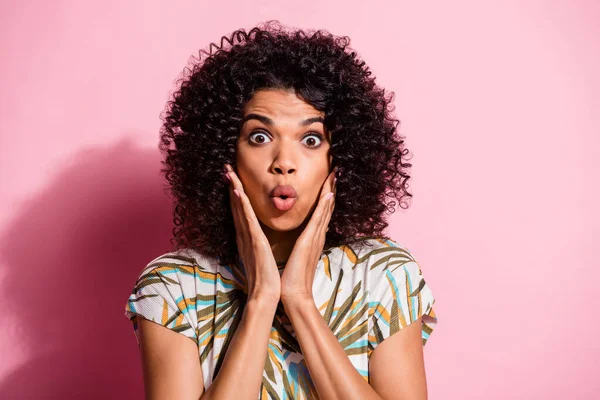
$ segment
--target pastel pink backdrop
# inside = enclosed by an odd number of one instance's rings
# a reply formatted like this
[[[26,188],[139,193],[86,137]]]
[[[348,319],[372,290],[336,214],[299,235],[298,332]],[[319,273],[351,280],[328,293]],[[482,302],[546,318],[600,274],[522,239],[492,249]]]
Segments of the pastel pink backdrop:
[[[597,251],[599,229],[598,172],[600,113],[598,2],[487,1],[421,2],[276,1],[240,2],[154,2],[146,1],[1,2],[0,163],[0,355],[0,398],[143,398],[140,358],[131,326],[123,314],[127,297],[142,266],[168,248],[171,224],[169,203],[161,189],[157,135],[162,111],[174,81],[192,54],[239,27],[249,28],[270,18],[301,28],[325,28],[338,35],[348,35],[383,87],[396,93],[396,112],[412,155],[411,208],[394,213],[389,234],[412,249],[434,294],[439,323],[424,350],[430,399],[592,399],[600,391],[599,374],[598,270]]]

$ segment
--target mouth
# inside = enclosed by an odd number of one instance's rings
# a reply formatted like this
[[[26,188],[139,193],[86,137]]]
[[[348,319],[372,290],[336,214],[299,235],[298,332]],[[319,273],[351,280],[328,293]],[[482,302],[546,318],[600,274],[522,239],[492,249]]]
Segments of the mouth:
[[[281,211],[287,211],[291,209],[294,205],[296,202],[297,198],[295,197],[280,196],[278,197],[271,197],[272,202],[275,207],[276,208]]]
[[[282,211],[286,211],[292,208],[296,202],[297,198],[297,194],[295,190],[292,186],[288,185],[279,185],[270,192],[270,198],[273,204],[278,210]]]

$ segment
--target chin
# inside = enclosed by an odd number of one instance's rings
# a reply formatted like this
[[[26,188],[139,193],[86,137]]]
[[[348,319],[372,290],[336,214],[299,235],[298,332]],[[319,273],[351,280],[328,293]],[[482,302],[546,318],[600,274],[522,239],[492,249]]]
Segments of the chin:
[[[302,220],[298,218],[291,218],[284,215],[279,217],[272,217],[261,220],[262,224],[274,231],[282,232],[286,232],[291,231],[297,228],[302,224]]]
[[[311,211],[303,204],[296,203],[293,208],[285,212],[275,209],[271,203],[267,203],[256,209],[255,207],[255,213],[261,224],[272,231],[283,232],[288,232],[299,228],[304,225],[304,221],[308,222]]]

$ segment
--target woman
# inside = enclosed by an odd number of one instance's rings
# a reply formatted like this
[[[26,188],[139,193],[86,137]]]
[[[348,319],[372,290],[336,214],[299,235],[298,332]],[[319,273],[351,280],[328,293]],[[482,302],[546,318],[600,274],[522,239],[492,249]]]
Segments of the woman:
[[[427,396],[422,347],[438,322],[432,307],[435,301],[418,265],[406,247],[381,234],[387,226],[382,213],[393,210],[397,200],[412,196],[407,192],[408,164],[401,161],[408,152],[396,132],[398,121],[389,116],[392,97],[376,86],[368,67],[350,50],[348,37],[336,37],[324,31],[287,31],[277,24],[268,23],[247,32],[238,30],[197,60],[185,72],[163,118],[161,149],[166,156],[163,169],[176,203],[173,251],[155,258],[142,270],[125,308],[131,321],[141,350],[146,398],[193,399],[316,399],[421,399]]]

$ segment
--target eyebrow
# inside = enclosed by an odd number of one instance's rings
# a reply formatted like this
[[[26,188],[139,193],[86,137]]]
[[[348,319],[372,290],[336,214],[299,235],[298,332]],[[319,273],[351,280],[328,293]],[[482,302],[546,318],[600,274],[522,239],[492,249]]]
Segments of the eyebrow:
[[[266,125],[272,126],[274,125],[274,121],[268,117],[259,114],[251,113],[241,119],[240,126],[244,124],[247,120],[255,119],[260,121]],[[313,123],[320,122],[324,124],[324,118],[320,116],[316,116],[318,117],[313,117],[303,120],[299,122],[299,126],[307,126]]]

